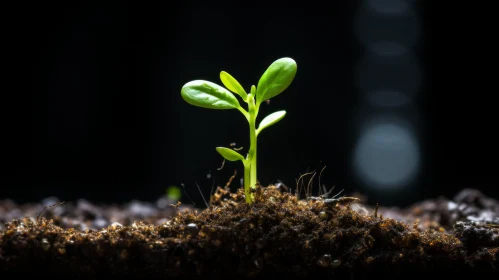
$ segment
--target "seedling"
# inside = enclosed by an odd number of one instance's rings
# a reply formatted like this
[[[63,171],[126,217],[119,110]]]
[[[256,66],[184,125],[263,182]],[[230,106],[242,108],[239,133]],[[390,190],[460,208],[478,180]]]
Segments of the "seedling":
[[[256,121],[261,103],[281,93],[290,85],[296,74],[297,68],[296,62],[290,58],[282,58],[273,62],[264,73],[258,82],[258,86],[252,85],[249,93],[247,93],[237,80],[225,71],[221,71],[220,78],[226,88],[214,83],[203,80],[196,80],[186,83],[181,90],[181,96],[188,103],[195,106],[212,109],[237,109],[243,114],[249,124],[249,128],[250,146],[246,158],[233,149],[222,147],[215,148],[226,160],[233,161],[242,161],[244,168],[244,187],[246,202],[250,204],[255,200],[251,189],[256,187],[257,179],[257,137],[264,129],[274,124],[283,119],[286,114],[284,110],[275,112],[264,118],[256,129]],[[236,93],[242,100],[248,104],[248,110],[242,108],[237,98],[231,92]]]

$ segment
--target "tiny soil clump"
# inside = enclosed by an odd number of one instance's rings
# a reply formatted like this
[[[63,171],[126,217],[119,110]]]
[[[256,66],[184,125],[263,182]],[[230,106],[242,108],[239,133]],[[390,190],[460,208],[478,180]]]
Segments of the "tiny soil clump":
[[[373,279],[377,276],[426,275],[442,272],[450,276],[495,273],[498,264],[499,240],[499,203],[475,190],[463,190],[452,201],[444,198],[428,200],[405,209],[369,207],[350,197],[302,199],[274,185],[266,187],[259,186],[253,190],[254,200],[252,204],[246,203],[244,189],[233,193],[226,188],[219,187],[211,199],[211,205],[203,210],[170,206],[168,211],[155,209],[117,222],[101,228],[94,220],[101,219],[110,221],[108,213],[124,211],[115,205],[113,210],[105,209],[98,215],[86,215],[83,219],[87,229],[75,229],[74,214],[80,208],[67,205],[70,209],[56,217],[46,218],[26,217],[7,221],[0,232],[0,275],[41,275],[93,277],[120,277],[125,276],[142,277],[189,278],[214,276],[220,278],[251,278],[271,276],[336,278],[345,277],[352,279]],[[0,216],[5,217],[10,210],[23,208],[12,203],[5,207],[5,200],[0,207]],[[170,218],[160,217],[162,212],[169,212]],[[138,216],[141,220],[131,221]]]

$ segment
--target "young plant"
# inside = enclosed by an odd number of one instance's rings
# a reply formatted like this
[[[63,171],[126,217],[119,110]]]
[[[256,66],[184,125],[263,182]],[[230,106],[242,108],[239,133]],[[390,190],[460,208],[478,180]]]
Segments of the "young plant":
[[[280,121],[285,116],[286,111],[278,111],[271,114],[264,118],[256,129],[256,121],[261,103],[281,93],[290,85],[296,74],[297,66],[294,60],[290,58],[282,58],[273,62],[264,73],[259,80],[257,88],[253,84],[249,93],[247,93],[237,80],[228,73],[223,70],[220,74],[220,79],[226,88],[205,80],[196,80],[186,83],[181,90],[181,96],[189,104],[205,108],[214,109],[237,109],[243,114],[249,124],[250,147],[246,157],[244,157],[235,150],[223,147],[217,147],[216,149],[226,160],[233,161],[242,161],[244,168],[244,187],[246,202],[250,204],[254,201],[253,193],[250,189],[255,188],[257,181],[257,138],[262,130]],[[233,92],[240,96],[242,100],[248,104],[248,110],[243,109],[238,100],[231,92]]]

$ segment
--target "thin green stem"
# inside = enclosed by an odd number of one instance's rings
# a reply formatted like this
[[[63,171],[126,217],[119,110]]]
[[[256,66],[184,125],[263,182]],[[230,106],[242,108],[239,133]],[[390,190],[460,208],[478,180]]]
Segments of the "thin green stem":
[[[248,204],[251,204],[253,200],[252,198],[253,198],[252,194],[250,191],[250,180],[247,178],[250,178],[250,172],[251,166],[250,162],[246,161],[243,161],[244,167],[244,183],[245,199]]]
[[[254,199],[253,193],[251,191],[252,187],[254,189],[257,182],[257,156],[256,158],[257,150],[256,121],[256,117],[258,113],[258,110],[255,105],[255,99],[253,95],[249,93],[248,98],[248,114],[250,141],[250,146],[247,157],[247,164],[249,165],[249,169],[245,166],[245,177],[244,179],[247,184],[245,182],[245,194],[247,203],[252,203]]]

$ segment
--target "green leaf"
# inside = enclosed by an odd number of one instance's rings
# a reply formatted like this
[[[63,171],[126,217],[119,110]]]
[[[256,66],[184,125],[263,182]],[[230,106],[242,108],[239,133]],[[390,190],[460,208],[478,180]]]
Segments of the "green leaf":
[[[260,123],[256,133],[257,135],[264,129],[276,123],[282,119],[283,119],[286,114],[286,111],[282,110],[284,111],[278,111],[271,114],[264,118]]]
[[[243,156],[237,152],[231,149],[222,147],[217,147],[216,150],[226,159],[230,161],[235,161],[240,160],[244,161],[245,160]]]
[[[295,76],[297,71],[297,67],[296,63],[293,59],[289,58],[281,58],[272,63],[262,76],[259,81],[257,88],[256,98],[258,103],[260,103],[273,97],[279,94],[285,90],[291,83]]]
[[[208,81],[200,80],[195,80],[185,84],[181,90],[181,95],[184,100],[189,104],[205,108],[214,109],[232,109],[240,107],[239,103],[235,96],[228,90],[214,83]]]
[[[238,94],[245,102],[247,99],[247,94],[244,89],[236,79],[234,78],[228,73],[224,71],[221,71],[220,76],[220,78],[225,87],[231,91]]]
[[[180,188],[176,186],[169,186],[167,189],[166,194],[167,198],[172,200],[177,201],[181,198],[182,193]]]

